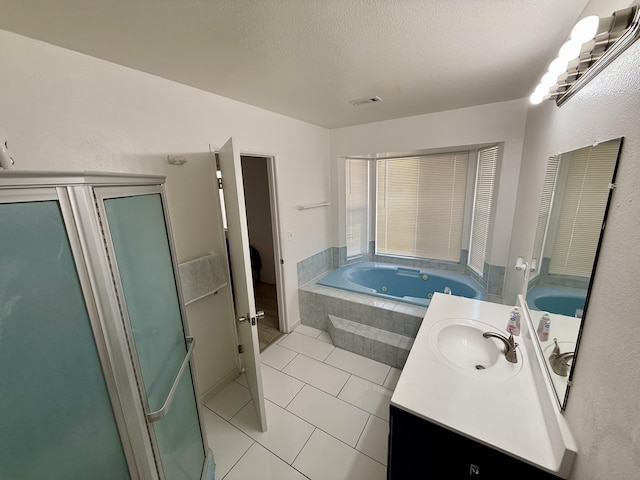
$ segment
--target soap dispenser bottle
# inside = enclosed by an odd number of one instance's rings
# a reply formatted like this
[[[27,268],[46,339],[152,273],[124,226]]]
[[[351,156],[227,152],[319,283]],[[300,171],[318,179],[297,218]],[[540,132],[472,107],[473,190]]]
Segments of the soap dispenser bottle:
[[[550,325],[550,319],[549,314],[545,312],[540,319],[537,330],[537,334],[540,341],[547,341],[549,337]]]
[[[514,307],[514,308],[510,313],[509,319],[506,330],[513,335],[520,335],[520,313],[518,307]]]

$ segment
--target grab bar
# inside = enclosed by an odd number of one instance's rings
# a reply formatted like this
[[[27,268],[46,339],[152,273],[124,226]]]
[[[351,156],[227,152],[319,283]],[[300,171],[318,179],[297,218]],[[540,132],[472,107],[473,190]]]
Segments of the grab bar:
[[[183,373],[191,358],[195,344],[195,341],[193,337],[186,337],[186,340],[189,345],[187,352],[180,368],[171,388],[163,405],[160,409],[146,414],[146,416],[149,422],[154,422],[160,420],[167,414],[172,402],[174,396]]]

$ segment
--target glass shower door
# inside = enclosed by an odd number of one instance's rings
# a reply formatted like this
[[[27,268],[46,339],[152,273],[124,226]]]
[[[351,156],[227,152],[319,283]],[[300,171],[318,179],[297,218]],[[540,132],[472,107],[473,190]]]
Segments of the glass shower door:
[[[146,395],[147,420],[154,447],[159,458],[161,478],[168,480],[200,480],[207,455],[206,441],[201,425],[190,361],[193,343],[185,334],[171,252],[171,246],[160,187],[137,187],[133,189],[95,188],[107,236],[110,234],[112,253],[116,257],[112,264],[120,283],[123,314],[129,335],[140,384]]]
[[[55,190],[30,194],[38,200],[24,201],[29,194],[0,189],[0,479],[30,479],[75,480],[124,480],[131,479],[101,364],[98,346],[81,282],[60,203]]]

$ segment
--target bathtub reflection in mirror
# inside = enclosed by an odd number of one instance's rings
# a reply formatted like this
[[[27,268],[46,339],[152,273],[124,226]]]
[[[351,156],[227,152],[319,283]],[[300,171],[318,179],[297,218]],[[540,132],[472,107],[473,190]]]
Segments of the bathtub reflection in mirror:
[[[588,301],[612,190],[611,185],[614,181],[622,138],[618,138],[557,155],[549,158],[542,192],[527,289],[526,302],[535,328],[545,313],[549,313],[550,327],[548,338],[538,338],[538,344],[547,363],[547,369],[562,410],[566,404],[574,361],[577,357],[578,341],[582,322],[586,320]]]

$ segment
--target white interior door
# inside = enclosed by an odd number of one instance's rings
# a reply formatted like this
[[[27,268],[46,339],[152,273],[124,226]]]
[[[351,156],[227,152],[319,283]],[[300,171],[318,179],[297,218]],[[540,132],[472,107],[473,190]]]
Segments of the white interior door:
[[[263,431],[267,430],[265,407],[262,383],[255,302],[251,271],[248,232],[240,154],[234,147],[234,139],[232,136],[218,152],[220,167],[222,173],[223,189],[227,222],[227,232],[229,249],[231,274],[239,341],[242,347],[243,362],[246,378],[249,386],[259,422]]]

